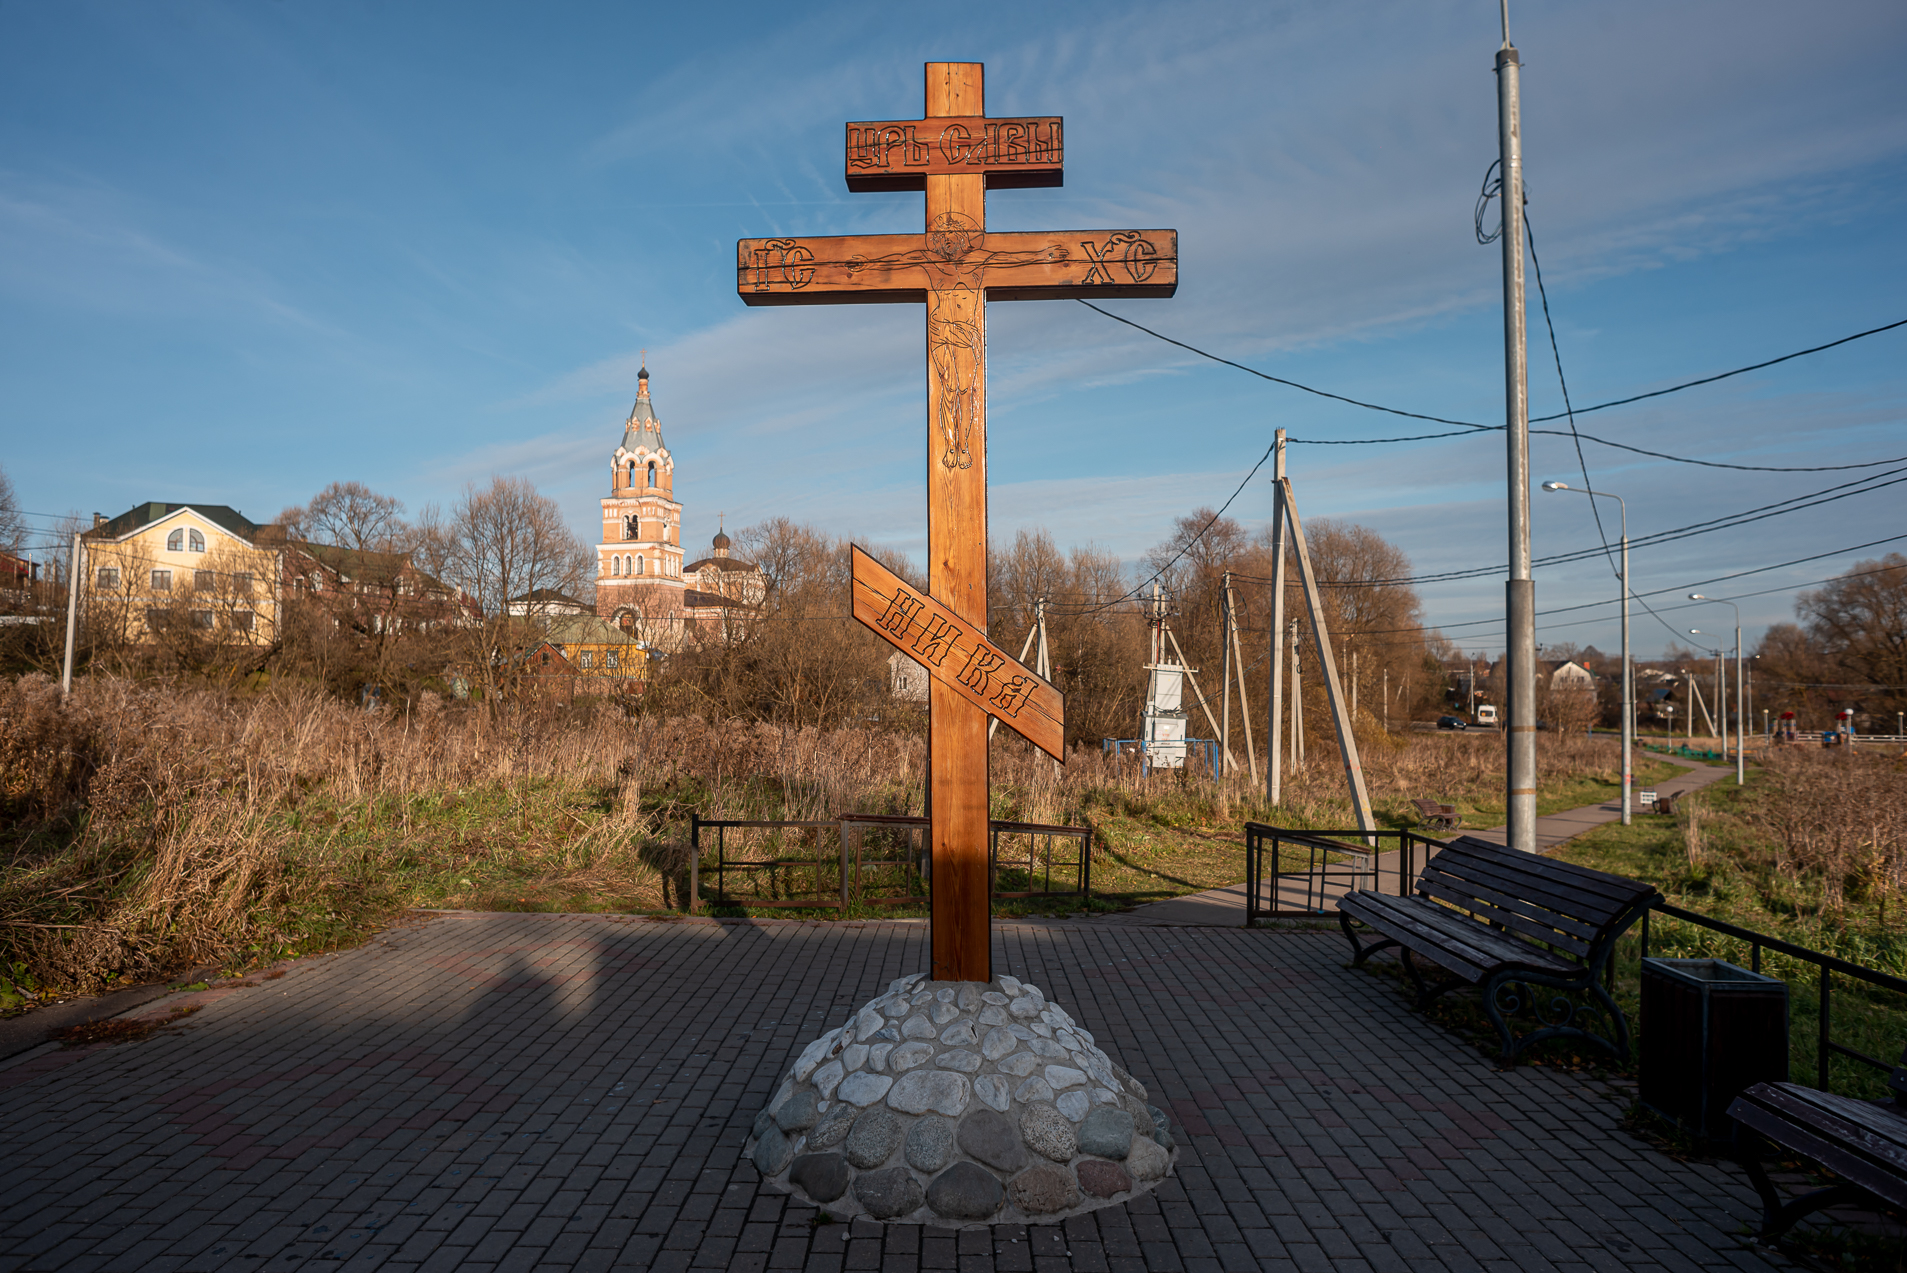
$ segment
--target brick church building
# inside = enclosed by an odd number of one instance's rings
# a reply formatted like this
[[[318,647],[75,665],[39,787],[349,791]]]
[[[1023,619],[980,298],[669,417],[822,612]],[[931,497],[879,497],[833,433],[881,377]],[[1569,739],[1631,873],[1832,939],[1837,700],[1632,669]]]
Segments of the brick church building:
[[[637,397],[611,461],[611,492],[602,499],[602,534],[597,549],[596,612],[656,650],[673,651],[689,638],[733,637],[743,619],[761,600],[763,589],[759,568],[729,555],[730,538],[718,531],[713,543],[714,554],[685,568],[681,543],[682,505],[674,497],[675,462],[663,439],[660,421],[653,406],[646,363],[638,373]]]

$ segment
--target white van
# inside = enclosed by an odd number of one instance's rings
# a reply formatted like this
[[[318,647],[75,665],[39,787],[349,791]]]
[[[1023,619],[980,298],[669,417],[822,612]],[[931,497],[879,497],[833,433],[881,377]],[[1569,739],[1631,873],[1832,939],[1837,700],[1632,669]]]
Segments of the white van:
[[[1493,705],[1485,704],[1478,707],[1476,713],[1476,720],[1479,725],[1494,726],[1498,724],[1497,708]]]

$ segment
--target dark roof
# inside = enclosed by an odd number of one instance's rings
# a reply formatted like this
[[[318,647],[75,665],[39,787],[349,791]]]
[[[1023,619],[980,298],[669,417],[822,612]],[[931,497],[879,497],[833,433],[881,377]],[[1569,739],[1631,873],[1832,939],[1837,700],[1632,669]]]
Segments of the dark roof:
[[[660,430],[660,424],[649,395],[648,374],[645,367],[639,372],[637,397],[626,423],[622,448],[633,453],[638,447],[645,447],[652,452],[659,452],[664,446]]]
[[[396,578],[408,571],[426,586],[449,590],[442,582],[417,569],[406,554],[353,549],[304,541],[288,541],[286,546],[304,554],[335,574],[356,580],[379,582]]]
[[[562,603],[579,607],[587,611],[589,607],[585,603],[553,589],[539,588],[517,597],[509,598],[509,604],[534,603]]]
[[[229,506],[203,503],[171,503],[154,501],[140,504],[108,521],[94,532],[105,537],[118,538],[150,525],[178,511],[189,509],[231,533],[249,541],[254,539],[261,528]]]

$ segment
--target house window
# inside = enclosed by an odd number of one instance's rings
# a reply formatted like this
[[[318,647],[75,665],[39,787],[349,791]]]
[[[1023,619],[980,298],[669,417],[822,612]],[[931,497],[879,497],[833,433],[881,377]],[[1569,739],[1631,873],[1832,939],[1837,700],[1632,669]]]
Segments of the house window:
[[[212,610],[193,610],[190,612],[192,627],[200,629],[211,629],[214,625],[214,618]]]
[[[657,484],[657,465],[653,461],[648,464],[647,472],[648,476],[648,486],[653,489]]]
[[[550,657],[548,651],[545,650],[541,652],[540,659],[541,663],[546,666],[550,663]]]
[[[248,595],[254,591],[254,575],[246,571],[233,575],[233,588],[236,593]]]
[[[605,651],[605,669],[617,669],[619,665],[617,652],[613,650]]]
[[[185,533],[183,529],[177,529],[169,534],[166,541],[166,550],[170,552],[178,552],[183,550]]]
[[[157,607],[149,607],[146,611],[146,624],[148,631],[157,632],[168,627],[172,616],[169,610]]]
[[[97,573],[97,586],[102,589],[117,589],[120,584],[120,570],[116,568],[100,568]]]
[[[172,572],[168,570],[155,569],[150,572],[150,586],[152,591],[170,591],[172,583]]]
[[[314,594],[322,592],[322,577],[319,572],[313,571],[308,576],[308,583],[310,591]]]
[[[593,668],[594,664],[594,655],[592,651],[583,651],[580,656],[580,666],[586,670]]]
[[[231,622],[234,629],[248,632],[254,630],[255,624],[255,615],[253,611],[247,610],[237,610],[231,617]]]
[[[201,553],[206,552],[206,544],[202,533],[196,529],[189,529],[188,534],[188,544],[190,552]]]
[[[206,570],[196,570],[194,574],[194,588],[200,590],[210,590],[216,588],[216,581],[215,572]]]

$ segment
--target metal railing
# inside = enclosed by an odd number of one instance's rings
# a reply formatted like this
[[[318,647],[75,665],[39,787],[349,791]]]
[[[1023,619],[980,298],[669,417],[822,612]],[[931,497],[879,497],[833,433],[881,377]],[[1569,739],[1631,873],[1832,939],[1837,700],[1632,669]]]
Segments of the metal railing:
[[[1816,1089],[1830,1091],[1830,1058],[1838,1053],[1883,1072],[1891,1072],[1898,1062],[1880,1059],[1831,1040],[1831,1000],[1833,975],[1837,973],[1896,993],[1907,994],[1907,980],[1857,964],[1667,903],[1658,901],[1650,910],[1749,943],[1751,970],[1760,974],[1763,948],[1817,966],[1819,1015],[1816,1044]],[[1644,911],[1639,928],[1640,953],[1644,959],[1650,956],[1650,911]]]
[[[853,814],[829,821],[711,820],[691,814],[689,907],[692,914],[702,902],[723,907],[785,907],[845,909],[854,906],[925,904],[931,900],[931,862],[925,817]],[[1092,827],[991,820],[989,824],[989,889],[997,898],[1080,897],[1082,905],[1090,898]],[[833,829],[839,837],[839,853],[799,855],[788,856],[784,831],[795,830],[816,847],[825,829]],[[733,828],[767,832],[735,847],[728,837]],[[728,880],[732,873],[752,882],[749,892],[730,892]],[[712,896],[703,897],[703,883],[712,874],[716,883]],[[1027,887],[1000,889],[1002,872],[1010,883]],[[713,861],[703,865],[712,846]],[[1071,842],[1070,854],[1058,845]]]
[[[1406,830],[1298,830],[1246,822],[1246,927],[1260,919],[1326,914],[1333,885],[1342,885],[1342,891],[1377,887],[1382,852],[1393,853],[1400,897],[1410,895],[1412,882],[1431,853],[1446,847],[1446,842]],[[1284,882],[1291,881],[1304,900],[1297,910],[1280,906]],[[1426,847],[1421,859],[1414,851],[1419,844]],[[1269,883],[1269,907],[1263,901]]]

